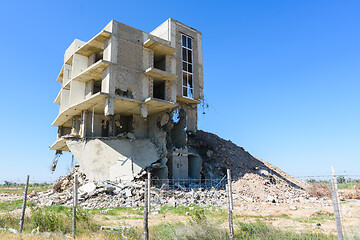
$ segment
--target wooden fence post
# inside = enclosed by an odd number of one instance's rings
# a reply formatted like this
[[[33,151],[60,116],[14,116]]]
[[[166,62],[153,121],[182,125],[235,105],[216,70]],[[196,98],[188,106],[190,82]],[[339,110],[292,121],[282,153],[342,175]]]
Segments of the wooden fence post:
[[[230,169],[227,169],[227,177],[229,189],[230,203],[231,210],[235,209],[233,207],[233,203],[232,190],[232,186],[231,173]]]
[[[148,182],[147,184],[148,179],[146,179],[145,182],[144,200],[144,214],[143,218],[144,236],[144,240],[148,240],[149,238],[148,220],[148,189]]]
[[[148,191],[147,195],[148,201],[147,199],[148,203],[148,212],[152,211],[151,210],[151,204],[150,200],[151,196],[150,192],[151,182],[151,174],[152,173],[148,172],[148,176],[147,191]]]
[[[228,210],[228,214],[229,230],[229,236],[230,240],[233,240],[234,238],[233,222],[232,213],[230,197],[230,193],[229,186],[227,183],[226,188],[227,196]]]
[[[23,201],[22,210],[19,226],[19,233],[22,233],[24,221],[26,207],[27,197],[28,188],[29,182],[29,177],[31,176],[27,175],[27,178],[25,188]]]
[[[76,235],[76,213],[77,209],[78,195],[78,175],[76,172],[74,176],[73,191],[73,211],[72,222],[73,220],[72,229],[72,233],[74,239]]]

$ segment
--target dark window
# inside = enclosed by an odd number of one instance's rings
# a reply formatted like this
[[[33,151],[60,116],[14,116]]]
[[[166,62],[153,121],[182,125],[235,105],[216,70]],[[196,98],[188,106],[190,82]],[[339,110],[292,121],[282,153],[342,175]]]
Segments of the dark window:
[[[154,80],[153,85],[153,97],[156,98],[160,99],[165,100],[165,81],[158,81]]]

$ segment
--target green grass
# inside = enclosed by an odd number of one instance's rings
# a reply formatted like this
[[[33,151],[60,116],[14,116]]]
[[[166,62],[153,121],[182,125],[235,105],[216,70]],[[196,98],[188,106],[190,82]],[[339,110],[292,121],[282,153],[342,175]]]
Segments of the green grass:
[[[227,230],[219,226],[223,223],[219,221],[209,221],[204,212],[205,211],[195,211],[190,221],[183,223],[184,222],[172,223],[163,223],[150,228],[150,238],[156,240],[168,240],[172,239],[181,240],[225,240],[229,239]],[[262,240],[264,239],[269,240],[329,240],[336,239],[336,236],[319,233],[314,233],[287,231],[274,227],[269,224],[259,221],[254,222],[256,223],[250,223],[236,222],[237,227],[234,233],[235,239]],[[129,229],[125,230],[108,232],[104,235],[105,239],[141,239],[142,229]]]
[[[298,222],[307,223],[323,223],[326,221],[333,221],[334,219],[334,214],[329,212],[323,211],[319,211],[313,214],[308,218],[294,218],[293,220]]]
[[[31,207],[31,216],[26,216],[24,223],[24,232],[31,232],[32,229],[39,228],[39,232],[59,232],[65,234],[71,232],[72,228],[72,208],[68,207],[58,206],[53,206],[49,207]],[[90,214],[86,211],[80,208],[77,211],[77,229],[79,233],[96,232],[100,226],[94,222]],[[18,229],[19,225],[19,217],[15,217],[9,213],[5,215],[0,215],[0,228],[11,228]]]
[[[95,214],[99,214],[111,216],[115,216],[127,214],[134,215],[143,215],[143,207],[134,208],[132,207],[116,207],[109,209],[101,208],[93,210],[88,210],[90,213]]]
[[[0,212],[7,212],[22,208],[23,200],[19,199],[20,200],[6,201],[0,202]],[[29,201],[27,201],[27,207],[31,207],[36,205],[33,202]]]
[[[159,213],[166,214],[190,215],[190,220],[183,222],[164,223],[150,227],[150,235],[151,239],[160,240],[170,239],[185,240],[215,240],[219,239],[224,240],[229,239],[227,229],[227,218],[223,217],[225,210],[206,207],[191,206],[189,207],[162,207]],[[282,230],[264,222],[259,220],[261,216],[252,216],[257,220],[253,223],[235,222],[235,239],[245,239],[254,240],[269,239],[292,240],[313,239],[315,240],[336,239],[335,236],[317,233],[295,232],[290,229],[286,230]],[[31,207],[31,217],[26,217],[25,221],[24,232],[29,233],[33,229],[38,227],[40,232],[49,232],[65,234],[69,234],[71,230],[72,207],[56,206],[46,207]],[[91,216],[98,215],[103,216],[103,220],[107,220],[114,216],[121,220],[126,214],[131,215],[129,218],[141,218],[143,213],[143,208],[114,208],[104,212],[100,212],[105,209],[89,210],[84,210],[80,208],[77,213],[77,227],[79,235],[84,234],[99,234],[100,223],[96,223]],[[129,228],[115,231],[103,231],[103,239],[141,239],[143,228]],[[0,228],[18,228],[19,219],[11,215],[0,215]],[[315,221],[327,220],[334,217],[331,212],[318,211],[309,218]],[[18,207],[21,202],[17,201],[13,201],[12,205],[7,205],[8,209]],[[266,216],[276,218],[291,218],[287,215],[283,214],[278,216]]]
[[[332,235],[333,234],[328,235],[321,233],[309,233],[303,232],[299,233],[291,231],[287,231],[281,230],[263,222],[258,221],[254,223],[243,223],[241,222],[237,223],[239,227],[235,232],[235,238],[238,239],[261,240],[261,239],[274,240],[315,240],[327,240],[336,239],[336,236]]]
[[[8,185],[10,186],[4,185],[0,185],[0,194],[5,193],[16,194],[23,195],[25,189],[25,185],[24,184],[21,184],[17,185]],[[28,191],[28,193],[31,193],[33,191],[39,192],[40,191],[45,191],[51,188],[53,186],[49,184],[29,184]]]

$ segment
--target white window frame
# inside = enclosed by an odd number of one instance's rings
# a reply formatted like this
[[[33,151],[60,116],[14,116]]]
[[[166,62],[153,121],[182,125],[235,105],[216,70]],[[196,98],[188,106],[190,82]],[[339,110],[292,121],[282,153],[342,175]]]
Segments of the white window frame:
[[[182,92],[182,96],[185,97],[193,99],[194,97],[194,82],[193,73],[194,69],[193,56],[193,38],[184,34],[181,34],[181,47],[182,45],[181,52],[181,60],[182,66],[181,64],[182,72],[181,80]],[[191,52],[191,64],[187,59],[185,60],[184,61],[183,54],[183,49],[186,49],[186,51],[190,50]],[[190,40],[191,38],[191,48],[187,47],[188,46],[183,46],[183,37],[185,37],[187,43],[189,38]],[[187,77],[186,81],[186,85],[184,85],[184,73],[185,73]],[[189,81],[189,76],[191,75],[192,82],[192,86],[190,86]],[[192,72],[189,72],[188,69],[188,65],[191,65],[192,69]],[[187,70],[184,70],[184,66],[183,68],[184,62],[187,66]]]

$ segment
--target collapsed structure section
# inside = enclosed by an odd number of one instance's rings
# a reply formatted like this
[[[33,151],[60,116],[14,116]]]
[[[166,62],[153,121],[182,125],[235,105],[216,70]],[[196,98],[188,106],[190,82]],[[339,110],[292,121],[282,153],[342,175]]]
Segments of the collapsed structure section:
[[[200,32],[173,19],[169,19],[149,34],[116,21],[112,21],[99,33],[87,42],[75,40],[65,52],[63,65],[57,79],[62,85],[54,103],[59,104],[59,113],[52,125],[58,127],[57,139],[49,149],[60,151],[71,151],[80,165],[80,169],[92,180],[111,180],[132,179],[141,176],[144,171],[149,170],[160,179],[199,179],[202,161],[198,153],[187,145],[187,131],[193,132],[197,131],[197,106],[203,98],[202,41]]]

